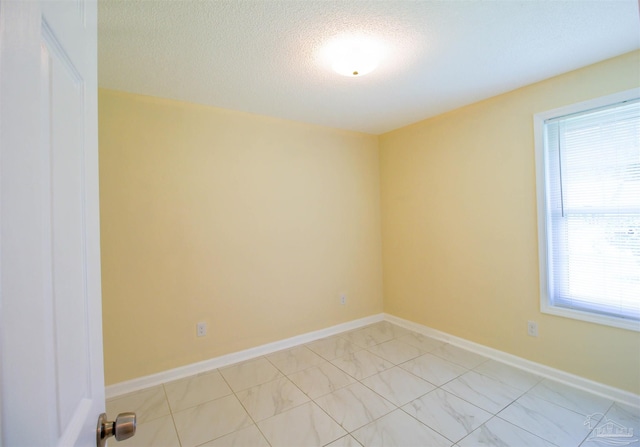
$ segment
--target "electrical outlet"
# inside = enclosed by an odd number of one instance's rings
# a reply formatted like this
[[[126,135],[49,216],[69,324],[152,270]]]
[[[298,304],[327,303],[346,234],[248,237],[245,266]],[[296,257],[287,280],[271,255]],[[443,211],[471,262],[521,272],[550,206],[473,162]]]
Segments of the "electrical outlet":
[[[538,335],[538,326],[537,322],[533,321],[528,321],[527,323],[528,335],[530,336],[537,337]]]
[[[202,337],[206,335],[207,333],[207,327],[206,323],[202,322],[198,322],[200,323],[197,323],[197,337]]]
[[[340,295],[340,304],[342,305],[346,305],[346,303],[347,299],[346,294],[344,294],[344,293]]]

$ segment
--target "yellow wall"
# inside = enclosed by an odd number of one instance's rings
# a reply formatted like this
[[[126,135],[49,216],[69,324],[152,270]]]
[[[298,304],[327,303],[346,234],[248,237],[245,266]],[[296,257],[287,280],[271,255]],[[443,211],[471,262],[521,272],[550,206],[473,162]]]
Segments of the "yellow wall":
[[[640,51],[625,55],[459,109],[380,136],[384,290],[385,312],[482,344],[619,388],[640,394],[640,333],[543,314],[539,310],[538,255],[533,114],[543,111],[640,86]],[[539,322],[539,338],[528,337],[526,330],[527,319]]]
[[[108,385],[382,312],[382,288],[378,148],[377,137],[166,100],[103,90],[99,92],[100,183],[105,374]],[[208,336],[197,339],[194,331],[199,320],[208,323]],[[339,293],[348,293],[347,306],[339,305]]]
[[[101,218],[105,370],[108,385],[382,312],[384,266],[384,310],[391,314],[569,372],[640,394],[640,334],[539,313],[539,299],[533,114],[640,85],[640,52],[634,52],[429,119],[377,137],[178,102],[104,90],[99,95]],[[539,338],[526,336],[526,320],[539,322]],[[208,322],[209,335],[196,339],[195,323]],[[347,307],[337,304],[340,292],[348,293]]]

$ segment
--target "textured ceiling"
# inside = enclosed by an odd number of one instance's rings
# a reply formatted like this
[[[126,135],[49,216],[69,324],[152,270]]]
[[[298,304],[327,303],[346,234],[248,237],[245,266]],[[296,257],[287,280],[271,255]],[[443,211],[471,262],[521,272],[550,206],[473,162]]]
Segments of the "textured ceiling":
[[[640,48],[640,27],[637,0],[502,0],[492,1],[428,0],[416,1],[220,0],[99,0],[99,83],[101,87],[180,100],[345,129],[379,134],[503,92]],[[342,33],[364,33],[386,41],[390,51],[377,70],[363,77],[349,78],[333,73],[319,57],[323,43]]]

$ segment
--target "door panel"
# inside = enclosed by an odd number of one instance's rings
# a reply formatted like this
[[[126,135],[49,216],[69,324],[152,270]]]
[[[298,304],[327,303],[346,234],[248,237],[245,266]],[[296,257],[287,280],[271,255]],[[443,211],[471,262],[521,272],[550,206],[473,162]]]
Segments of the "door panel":
[[[84,222],[83,190],[84,167],[82,162],[84,150],[82,138],[83,107],[82,94],[84,84],[79,74],[44,23],[42,52],[44,80],[41,93],[43,100],[43,127],[49,131],[44,133],[43,150],[48,151],[51,177],[49,197],[51,216],[51,231],[52,281],[51,298],[53,305],[54,350],[63,361],[56,362],[55,369],[57,384],[56,402],[59,413],[58,423],[61,434],[69,424],[81,401],[89,396],[87,364],[84,360],[88,354],[86,319],[87,298],[85,274],[86,254]]]
[[[8,446],[58,445],[87,447],[96,445],[96,426],[99,414],[104,410],[100,276],[97,128],[97,81],[96,2],[87,0],[37,1],[0,0],[0,190],[2,198],[0,244],[1,251],[0,268],[0,375],[2,442]]]

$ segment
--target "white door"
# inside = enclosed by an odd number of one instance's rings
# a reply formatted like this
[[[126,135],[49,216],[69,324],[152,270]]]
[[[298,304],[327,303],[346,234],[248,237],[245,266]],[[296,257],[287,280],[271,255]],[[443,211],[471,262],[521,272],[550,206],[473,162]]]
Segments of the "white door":
[[[97,125],[97,17],[95,0],[0,0],[0,275],[0,361],[1,437],[3,446],[95,446],[97,417],[104,410],[99,227]]]

